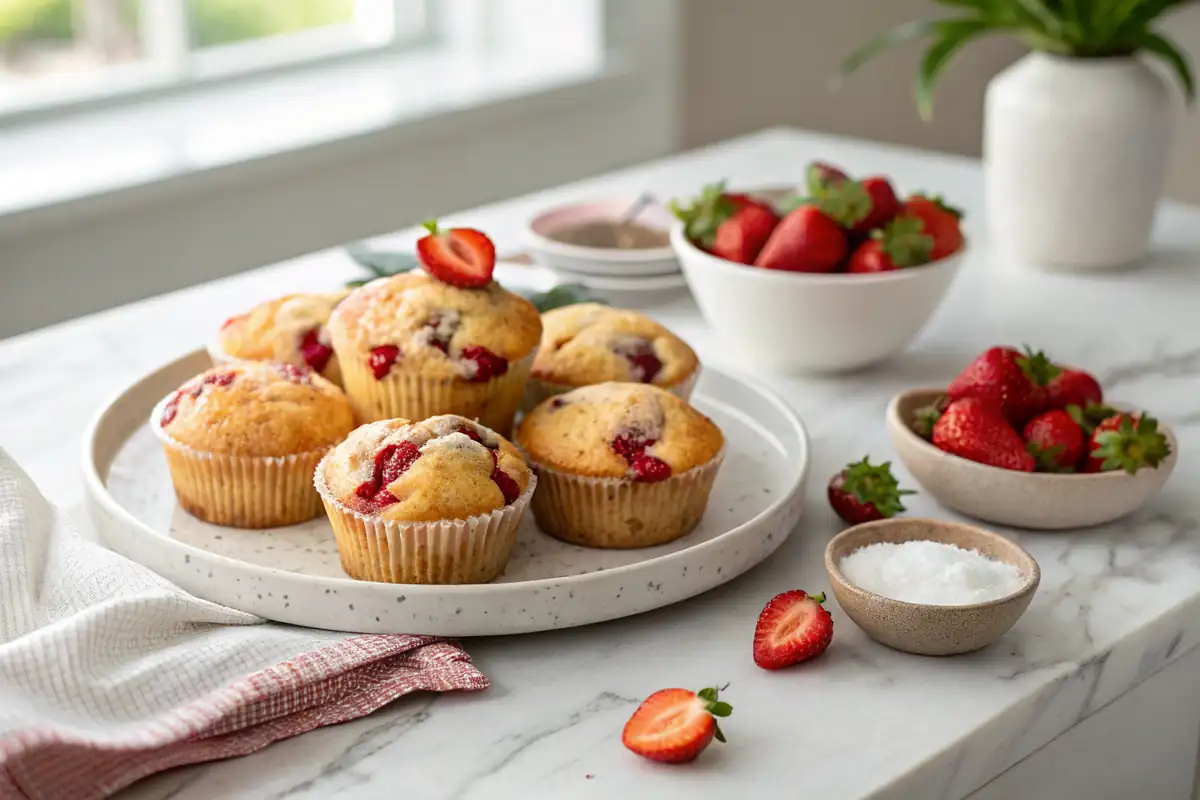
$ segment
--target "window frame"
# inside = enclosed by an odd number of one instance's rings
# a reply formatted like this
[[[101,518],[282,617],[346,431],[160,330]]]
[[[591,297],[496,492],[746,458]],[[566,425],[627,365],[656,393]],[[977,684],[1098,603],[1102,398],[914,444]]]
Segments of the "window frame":
[[[48,99],[7,109],[0,107],[0,131],[32,123],[45,122],[86,113],[112,110],[150,100],[177,97],[225,85],[262,79],[302,70],[358,62],[428,49],[446,38],[444,0],[390,0],[395,20],[409,14],[414,3],[418,4],[424,23],[415,31],[396,30],[385,42],[365,43],[352,35],[354,22],[193,51],[187,40],[186,0],[141,0],[141,31],[149,56],[144,62],[109,66],[104,88],[86,87],[55,87],[47,90]]]

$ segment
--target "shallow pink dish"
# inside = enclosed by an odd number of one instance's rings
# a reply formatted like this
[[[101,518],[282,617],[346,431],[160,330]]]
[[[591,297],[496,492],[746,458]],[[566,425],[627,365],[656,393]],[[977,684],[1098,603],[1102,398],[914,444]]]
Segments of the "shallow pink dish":
[[[590,200],[558,206],[540,212],[527,223],[525,234],[526,243],[535,261],[554,270],[583,275],[607,275],[627,277],[641,277],[671,275],[679,272],[679,265],[672,247],[665,239],[662,247],[630,249],[600,248],[565,243],[549,238],[554,231],[576,225],[598,221],[616,221],[636,202],[637,197]],[[636,222],[651,228],[661,229],[665,237],[675,219],[664,205],[651,203],[637,215]]]

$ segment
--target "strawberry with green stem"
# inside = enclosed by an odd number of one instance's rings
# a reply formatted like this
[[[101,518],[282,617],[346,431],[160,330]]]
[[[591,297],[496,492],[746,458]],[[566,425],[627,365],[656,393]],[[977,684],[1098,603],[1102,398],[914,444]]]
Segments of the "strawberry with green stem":
[[[828,499],[831,506],[841,519],[852,525],[891,517],[906,510],[901,498],[906,495],[914,495],[916,491],[901,489],[890,468],[890,461],[872,466],[868,455],[860,461],[850,463],[830,480],[827,490]]]
[[[923,224],[916,218],[900,216],[895,218],[882,229],[873,230],[868,240],[858,247],[851,256],[847,269],[849,273],[863,274],[884,272],[928,263],[933,249],[933,238],[923,232]]]
[[[1065,410],[1053,409],[1036,416],[1025,426],[1022,436],[1026,443],[1026,450],[1035,458],[1037,471],[1050,472],[1075,472],[1085,452],[1086,436],[1080,424]]]
[[[1158,421],[1147,414],[1120,413],[1103,420],[1090,435],[1089,452],[1083,470],[1090,473],[1121,470],[1132,475],[1143,467],[1156,468],[1171,454],[1169,442],[1165,435],[1158,430]]]
[[[946,204],[941,197],[916,194],[906,199],[900,207],[898,214],[917,218],[923,222],[923,231],[933,238],[933,244],[930,259],[935,261],[947,257],[962,248],[964,241],[961,229],[962,212]]]
[[[667,763],[683,763],[692,761],[707,748],[714,738],[723,744],[726,740],[717,722],[717,717],[728,717],[732,712],[732,706],[718,699],[718,689],[708,688],[695,692],[678,688],[659,690],[648,697],[638,708],[627,722],[622,733],[622,742],[626,748],[647,759]]]
[[[978,356],[952,381],[946,392],[951,402],[974,396],[996,404],[1005,417],[1013,426],[1022,426],[1035,415],[1049,407],[1048,385],[1061,371],[1040,351],[1035,351],[1026,346],[1022,352],[1010,347],[991,347]]]
[[[931,442],[941,450],[972,461],[1004,469],[1033,473],[1036,465],[1035,459],[1026,449],[1024,441],[1004,417],[1001,408],[995,400],[968,396],[950,403],[934,424]]]

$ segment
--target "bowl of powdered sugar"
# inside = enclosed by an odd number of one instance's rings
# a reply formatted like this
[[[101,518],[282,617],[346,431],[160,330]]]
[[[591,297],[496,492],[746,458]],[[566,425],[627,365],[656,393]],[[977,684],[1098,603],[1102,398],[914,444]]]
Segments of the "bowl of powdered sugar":
[[[1029,605],[1040,580],[1040,569],[1032,556],[1021,547],[996,533],[970,525],[934,519],[893,518],[852,527],[830,540],[824,558],[833,592],[844,612],[872,638],[892,648],[921,655],[951,655],[975,651],[994,643],[1014,625]]]

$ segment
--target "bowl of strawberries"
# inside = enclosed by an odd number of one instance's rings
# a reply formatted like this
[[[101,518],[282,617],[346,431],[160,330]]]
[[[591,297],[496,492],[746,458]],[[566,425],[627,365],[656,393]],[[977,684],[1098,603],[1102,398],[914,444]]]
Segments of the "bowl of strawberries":
[[[1178,444],[1171,430],[1145,411],[1106,401],[1100,383],[1086,371],[1054,363],[1039,351],[1000,346],[982,352],[945,388],[917,389],[900,393],[889,403],[887,426],[898,457],[920,485],[942,505],[973,517],[1013,527],[1046,530],[1080,528],[1106,523],[1133,512],[1157,495],[1171,474],[1177,460]]]
[[[954,279],[967,247],[960,227],[961,213],[937,198],[916,194],[901,198],[887,177],[875,176],[853,181],[841,169],[819,162],[808,166],[804,189],[775,188],[734,192],[721,183],[707,186],[697,198],[671,203],[677,219],[670,239],[692,293],[703,315],[730,351],[765,368],[788,372],[839,372],[861,368],[882,361],[905,348],[933,316]]]

